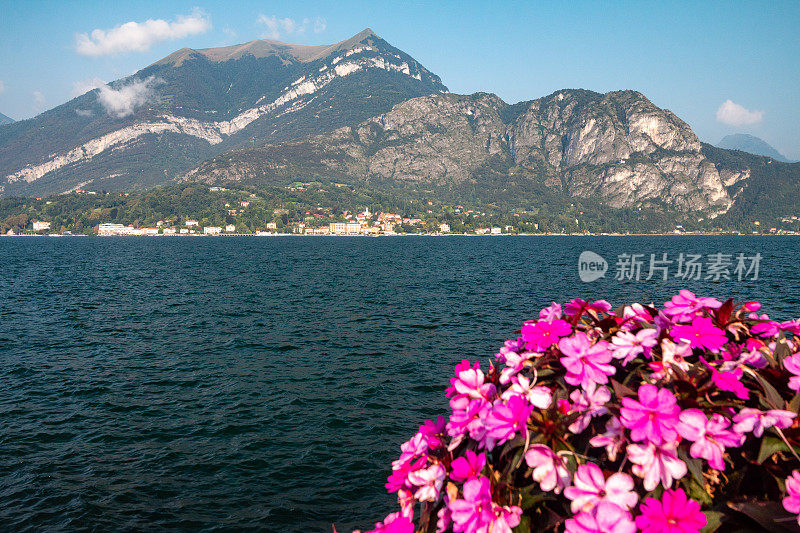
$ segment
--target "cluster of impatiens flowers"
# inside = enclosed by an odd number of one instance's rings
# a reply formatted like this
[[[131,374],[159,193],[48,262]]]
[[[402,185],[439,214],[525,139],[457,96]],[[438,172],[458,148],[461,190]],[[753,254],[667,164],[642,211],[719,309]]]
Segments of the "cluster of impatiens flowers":
[[[615,309],[605,301],[574,300],[562,306],[554,303],[524,324],[517,338],[506,342],[488,366],[465,360],[458,364],[446,392],[451,410],[449,417],[427,422],[403,445],[385,487],[397,495],[400,509],[375,525],[374,532],[508,533],[512,531],[623,532],[696,532],[743,524],[768,529],[797,527],[800,510],[800,393],[800,321],[777,322],[759,312],[760,304],[724,302],[682,290],[660,309],[653,305],[634,304]]]

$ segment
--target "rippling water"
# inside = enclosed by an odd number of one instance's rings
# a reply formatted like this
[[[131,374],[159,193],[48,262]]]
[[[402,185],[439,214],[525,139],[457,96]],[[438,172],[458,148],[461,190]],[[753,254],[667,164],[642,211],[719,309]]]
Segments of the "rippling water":
[[[681,286],[720,298],[759,299],[768,313],[780,318],[800,315],[799,239],[791,237],[675,237],[317,238],[162,238],[0,238],[0,529],[259,529],[271,531],[318,531],[370,526],[393,508],[393,498],[384,494],[383,483],[400,446],[424,419],[445,411],[443,392],[453,365],[462,358],[486,358],[543,305],[577,296],[606,298],[615,305],[628,301],[664,301]],[[736,282],[615,282],[612,272],[618,253],[762,253],[760,280]],[[607,278],[585,285],[577,279],[577,254],[586,249],[601,253],[612,265]]]

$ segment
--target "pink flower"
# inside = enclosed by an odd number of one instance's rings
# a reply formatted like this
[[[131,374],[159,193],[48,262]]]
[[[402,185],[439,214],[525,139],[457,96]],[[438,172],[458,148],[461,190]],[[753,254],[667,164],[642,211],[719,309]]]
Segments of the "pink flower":
[[[485,383],[485,378],[484,374],[480,369],[480,364],[477,360],[472,367],[468,360],[464,359],[460,364],[456,365],[455,370],[456,376],[450,379],[451,387],[446,388],[446,396],[451,397],[458,395],[465,396],[472,398],[482,398],[491,399],[495,391],[495,386],[489,383]]]
[[[712,380],[720,390],[733,392],[740,399],[749,399],[749,391],[740,381],[743,374],[742,368],[737,368],[732,371],[726,371],[720,372],[713,368],[712,369]]]
[[[485,424],[488,438],[495,440],[497,444],[501,444],[514,437],[515,434],[519,433],[524,436],[527,435],[527,421],[533,409],[533,408],[525,399],[518,395],[512,395],[505,404],[502,400],[496,400],[491,410],[487,416]]]
[[[432,420],[426,420],[419,428],[419,433],[426,443],[429,449],[437,449],[443,446],[442,438],[444,434],[446,426],[446,419],[440,415],[434,423]]]
[[[680,422],[678,426],[679,433],[688,440],[693,441],[690,451],[691,457],[698,457],[706,459],[711,467],[718,470],[725,470],[723,455],[726,447],[740,447],[744,441],[744,436],[727,429],[731,422],[715,412],[709,420],[700,409],[687,409],[680,414]]]
[[[647,441],[657,445],[675,440],[677,436],[676,427],[680,410],[675,397],[670,391],[664,388],[658,389],[655,385],[645,384],[638,389],[639,401],[629,398],[622,398],[621,419],[622,425],[631,430],[631,437],[633,441]]]
[[[681,289],[678,295],[673,296],[672,300],[664,304],[665,309],[664,313],[668,316],[672,317],[675,321],[680,322],[688,321],[695,316],[697,312],[707,308],[712,309],[717,309],[723,304],[714,298],[706,297],[697,298],[691,291]]]
[[[402,488],[410,488],[411,486],[407,476],[412,472],[423,468],[427,463],[427,457],[420,457],[415,461],[409,459],[402,463],[397,462],[393,463],[393,471],[389,476],[385,485],[386,488],[389,493],[396,492]]]
[[[786,369],[794,375],[789,381],[788,387],[795,391],[800,391],[800,353],[796,353],[791,356],[784,359],[783,364]]]
[[[555,454],[550,448],[544,445],[531,445],[525,455],[525,459],[527,463],[533,470],[532,478],[540,484],[540,489],[546,492],[553,491],[558,494],[563,489],[569,485],[570,479],[570,473],[562,459]]]
[[[444,506],[438,511],[437,516],[436,533],[445,533],[448,529],[452,522],[450,510],[449,505],[449,501],[446,491],[444,497]]]
[[[429,467],[408,473],[408,481],[415,487],[419,487],[413,496],[419,501],[435,501],[438,497],[445,478],[446,472],[443,466],[437,463]]]
[[[596,314],[602,312],[607,314],[611,310],[611,306],[606,300],[600,300],[590,303],[577,297],[565,305],[564,312],[568,317],[581,316],[586,312],[592,314]]]
[[[623,311],[622,320],[620,327],[624,330],[628,330],[641,327],[647,324],[653,323],[653,316],[640,303],[635,303],[630,306],[626,306]]]
[[[454,437],[468,432],[471,437],[479,441],[485,433],[485,428],[484,424],[485,418],[491,408],[491,403],[482,398],[474,399],[470,399],[467,397],[456,397],[449,402],[452,409],[449,421],[447,424],[447,431],[450,436]]]
[[[573,328],[565,321],[556,318],[552,322],[540,321],[533,323],[528,323],[523,326],[521,332],[521,336],[526,343],[525,349],[535,351],[544,351],[552,345],[556,343],[560,338],[570,334]]]
[[[570,399],[573,401],[572,410],[576,412],[582,412],[582,415],[567,428],[572,432],[577,434],[585,430],[590,423],[593,417],[602,415],[607,413],[608,411],[605,405],[611,398],[611,394],[608,388],[604,386],[597,387],[593,382],[586,390],[575,389],[570,395]]]
[[[781,324],[769,319],[764,314],[765,321],[753,325],[750,329],[750,333],[762,337],[773,337],[779,334],[781,330]]]
[[[622,508],[608,501],[602,501],[590,512],[582,512],[565,521],[565,531],[568,533],[636,533],[636,527],[629,512]]]
[[[531,386],[530,378],[520,375],[513,378],[512,384],[503,394],[501,397],[505,402],[513,395],[518,395],[524,398],[532,405],[540,409],[545,409],[549,407],[552,402],[552,394],[550,389],[545,386]]]
[[[536,355],[532,352],[525,352],[521,354],[514,352],[507,352],[505,355],[505,361],[506,367],[501,370],[499,382],[504,385],[508,383],[515,375],[522,371],[525,366],[526,362]]]
[[[613,374],[617,371],[612,365],[608,364],[612,358],[612,353],[608,348],[607,341],[600,341],[594,344],[584,332],[578,332],[571,337],[562,338],[557,345],[565,357],[560,358],[561,363],[568,370],[565,378],[566,382],[575,386],[580,385],[585,389],[592,383],[603,384],[608,383],[608,376]]]
[[[626,510],[633,508],[638,503],[638,495],[633,491],[634,485],[632,478],[628,474],[620,473],[615,473],[606,480],[600,468],[595,463],[588,463],[578,467],[573,480],[573,485],[565,489],[564,494],[568,499],[572,500],[571,509],[572,513],[588,512],[595,508],[600,502],[606,501],[611,502]]]
[[[412,458],[425,455],[429,447],[428,441],[425,435],[420,432],[418,432],[408,441],[401,445],[401,455],[397,460],[393,462],[393,468],[395,468],[410,461]]]
[[[454,532],[477,533],[486,533],[490,531],[494,533],[511,533],[512,528],[519,524],[522,510],[518,507],[500,506],[493,502],[491,498],[491,489],[489,479],[485,477],[480,477],[466,482],[462,488],[463,498],[452,501],[448,504]]]
[[[494,518],[494,514],[492,510],[492,505],[489,478],[481,477],[466,482],[463,486],[463,498],[454,500],[448,504],[454,532],[477,533],[485,533]]]
[[[625,442],[625,437],[623,432],[623,428],[618,418],[613,416],[606,422],[606,433],[593,437],[590,441],[590,445],[594,447],[605,447],[606,453],[611,461],[616,461],[617,455]]]
[[[466,457],[458,457],[450,465],[451,470],[450,475],[451,479],[458,482],[463,482],[475,477],[478,477],[486,463],[486,458],[484,454],[477,454],[471,450],[466,450]]]
[[[415,529],[411,518],[404,516],[401,513],[397,512],[387,516],[382,523],[376,523],[375,528],[366,533],[414,533]]]
[[[740,434],[748,432],[752,432],[755,437],[761,437],[765,429],[772,427],[777,427],[782,429],[790,427],[793,423],[796,413],[790,411],[773,409],[765,412],[752,408],[744,408],[733,418],[734,424],[732,430]]]
[[[522,508],[515,506],[503,506],[493,503],[492,506],[492,510],[494,514],[494,518],[490,525],[488,530],[492,533],[512,533],[514,527],[519,525],[522,512]]]
[[[675,366],[682,370],[687,371],[690,367],[689,363],[685,362],[685,358],[692,355],[690,344],[684,341],[677,345],[669,339],[663,339],[661,344],[662,352],[662,360],[649,363],[648,365],[653,372],[651,378],[660,380],[675,373],[673,366]]]
[[[677,325],[673,327],[670,333],[673,339],[677,341],[684,340],[689,341],[691,348],[702,348],[713,351],[717,350],[728,341],[723,330],[713,325],[711,318],[703,317],[696,317],[692,320],[691,325]]]
[[[699,503],[688,498],[682,489],[666,490],[662,496],[662,501],[648,497],[640,507],[641,514],[635,519],[636,526],[644,533],[697,533],[708,523],[705,515],[701,512]]]
[[[800,472],[794,470],[789,478],[787,478],[785,483],[787,496],[782,499],[783,506],[788,512],[796,514],[800,513]],[[800,524],[800,515],[798,518],[798,524]]]
[[[562,315],[562,310],[561,305],[553,301],[550,306],[542,309],[539,314],[539,317],[541,320],[552,321],[561,317]]]
[[[632,472],[643,479],[643,484],[646,490],[650,491],[655,489],[660,482],[665,488],[669,488],[674,480],[683,478],[687,472],[687,465],[677,457],[677,443],[673,441],[659,446],[650,443],[646,445],[632,444],[627,446],[627,457],[633,463]]]
[[[624,366],[641,354],[649,357],[652,347],[657,344],[658,332],[656,329],[648,328],[640,330],[635,335],[629,331],[619,331],[611,340],[613,347],[613,357],[617,359],[622,359],[622,365]]]

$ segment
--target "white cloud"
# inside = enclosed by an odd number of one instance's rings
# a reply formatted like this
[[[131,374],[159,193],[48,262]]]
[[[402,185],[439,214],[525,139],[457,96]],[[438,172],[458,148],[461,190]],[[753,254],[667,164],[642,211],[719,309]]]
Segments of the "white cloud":
[[[751,111],[740,105],[728,99],[719,107],[716,113],[716,120],[724,124],[732,126],[739,126],[756,124],[763,121],[764,111]]]
[[[43,93],[39,91],[35,91],[31,94],[33,94],[34,103],[33,107],[35,112],[39,113],[45,109],[46,99]]]
[[[1,79],[0,82],[0,94],[2,94],[5,90],[5,86],[3,81]]]
[[[275,15],[268,16],[261,13],[257,19],[256,23],[265,27],[262,37],[272,39],[278,39],[284,36],[297,35],[302,35],[307,31],[312,22],[310,18],[305,18],[299,23],[291,18],[279,18]],[[326,19],[318,17],[314,21],[313,29],[314,33],[322,33],[326,28]]]
[[[293,19],[289,18],[278,19],[275,15],[269,16],[269,17],[263,14],[260,14],[257,19],[258,24],[265,26],[265,31],[262,36],[271,39],[277,39],[281,37],[281,35],[288,35],[293,33],[297,25]]]
[[[202,10],[196,9],[189,15],[178,15],[175,21],[169,22],[162,19],[150,19],[142,23],[132,21],[117,26],[109,30],[95,29],[90,34],[84,33],[76,35],[76,51],[82,55],[95,56],[109,55],[133,51],[141,52],[146,51],[154,44],[164,41],[184,38],[188,36],[205,33],[211,28],[211,20]]]
[[[145,104],[153,98],[154,94],[153,87],[157,84],[162,81],[151,76],[144,80],[135,80],[126,85],[119,86],[115,89],[104,83],[98,87],[99,90],[97,99],[108,115],[115,117],[120,118],[133,114],[136,108]]]
[[[92,90],[100,87],[106,85],[103,81],[98,78],[94,78],[87,80],[80,80],[72,83],[73,87],[70,95],[74,98],[75,97],[80,96]]]

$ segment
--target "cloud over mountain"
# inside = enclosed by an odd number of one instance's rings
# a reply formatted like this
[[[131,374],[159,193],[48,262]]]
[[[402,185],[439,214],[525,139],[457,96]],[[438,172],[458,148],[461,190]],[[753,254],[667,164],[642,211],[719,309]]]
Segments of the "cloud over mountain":
[[[264,14],[260,14],[256,20],[257,24],[263,26],[265,30],[261,37],[276,40],[284,36],[305,34],[311,25],[312,21],[308,18],[304,18],[300,23],[289,17],[279,18],[275,15],[268,16]],[[313,22],[313,32],[318,34],[324,32],[327,26],[326,20],[320,17],[316,17]]]
[[[196,8],[190,15],[178,15],[175,21],[169,22],[162,19],[150,19],[141,23],[133,21],[119,25],[109,30],[95,29],[89,34],[84,33],[76,35],[76,50],[79,54],[96,57],[134,51],[141,52],[147,51],[154,44],[165,41],[178,39],[207,32],[211,27],[211,19],[202,11]]]
[[[756,124],[762,121],[764,113],[763,111],[751,111],[740,105],[728,99],[719,107],[716,113],[716,120],[721,123],[732,126],[739,126]]]
[[[125,117],[133,114],[136,108],[146,104],[154,95],[153,87],[161,81],[153,77],[150,77],[143,80],[134,80],[126,85],[122,85],[115,89],[104,83],[100,82],[98,96],[98,101],[107,113],[111,116],[119,118]]]

